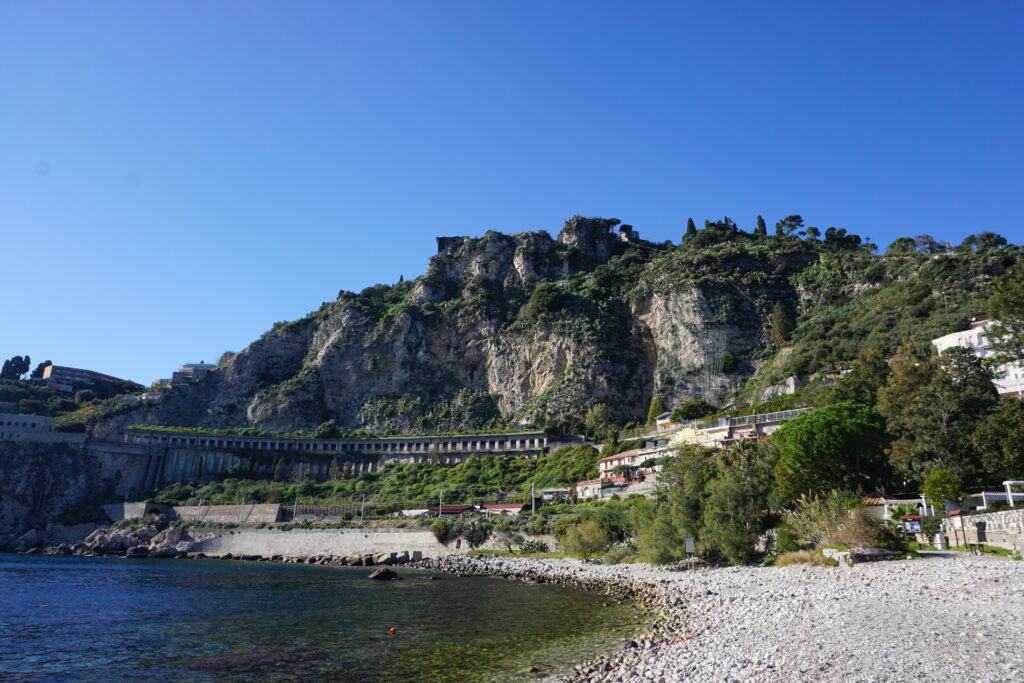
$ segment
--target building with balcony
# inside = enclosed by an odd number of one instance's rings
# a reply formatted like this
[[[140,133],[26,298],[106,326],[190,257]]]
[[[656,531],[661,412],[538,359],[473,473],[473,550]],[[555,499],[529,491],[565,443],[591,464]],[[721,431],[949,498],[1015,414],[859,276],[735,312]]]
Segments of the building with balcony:
[[[94,384],[98,382],[123,382],[124,380],[105,374],[85,369],[54,365],[44,367],[42,378],[45,382],[61,385],[70,385],[74,386]]]
[[[198,363],[188,363],[184,364],[177,370],[172,373],[172,377],[168,380],[157,380],[157,383],[163,386],[177,386],[193,384],[200,381],[206,377],[208,373],[216,368],[216,364],[208,364],[204,362]]]
[[[978,359],[989,360],[994,356],[995,352],[991,345],[989,337],[990,328],[995,322],[985,315],[974,317],[968,330],[952,333],[932,340],[932,344],[940,354],[950,348],[958,346],[970,350]],[[993,380],[1000,396],[1024,397],[1024,365],[1017,363],[991,366],[997,376]]]

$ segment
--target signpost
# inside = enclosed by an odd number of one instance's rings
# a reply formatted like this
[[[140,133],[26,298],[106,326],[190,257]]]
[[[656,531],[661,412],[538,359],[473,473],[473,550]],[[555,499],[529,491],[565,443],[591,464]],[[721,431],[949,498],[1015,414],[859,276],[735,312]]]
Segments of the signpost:
[[[962,544],[958,541],[961,533],[964,541],[962,545],[967,546],[966,533],[964,528],[960,510],[954,510],[950,512],[950,524],[953,530],[956,543],[957,546]]]
[[[919,515],[902,515],[900,518],[901,527],[905,535],[909,537],[914,537],[922,533],[921,516]],[[920,541],[919,536],[917,541]]]

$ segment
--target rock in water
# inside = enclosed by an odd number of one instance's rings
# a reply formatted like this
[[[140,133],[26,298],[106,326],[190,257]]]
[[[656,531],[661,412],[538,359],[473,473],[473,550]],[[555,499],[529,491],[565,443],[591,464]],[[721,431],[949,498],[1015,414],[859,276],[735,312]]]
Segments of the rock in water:
[[[386,567],[379,568],[369,575],[368,579],[381,580],[393,580],[399,578],[396,572]]]

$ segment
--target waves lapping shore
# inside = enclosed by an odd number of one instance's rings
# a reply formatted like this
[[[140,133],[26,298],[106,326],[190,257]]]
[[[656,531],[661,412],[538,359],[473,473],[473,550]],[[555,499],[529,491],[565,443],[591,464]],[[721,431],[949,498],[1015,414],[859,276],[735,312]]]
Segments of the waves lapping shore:
[[[491,574],[518,580],[549,582],[632,597],[655,607],[658,615],[649,636],[603,656],[575,666],[567,681],[712,681],[735,680],[774,681],[1003,681],[1024,676],[1024,655],[1018,647],[1024,640],[1024,562],[954,553],[935,554],[920,560],[863,564],[850,568],[795,566],[780,568],[740,567],[681,571],[638,564],[607,566],[576,561],[452,556],[417,563],[420,567],[460,574]]]

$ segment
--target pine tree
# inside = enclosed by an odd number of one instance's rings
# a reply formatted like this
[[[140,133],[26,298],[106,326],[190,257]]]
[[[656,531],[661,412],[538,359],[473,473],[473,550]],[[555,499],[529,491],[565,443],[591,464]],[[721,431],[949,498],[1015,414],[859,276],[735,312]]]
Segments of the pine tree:
[[[766,224],[762,216],[758,215],[757,218],[757,226],[755,230],[755,234],[760,235],[766,235],[767,231]]]
[[[783,237],[787,237],[792,235],[802,229],[804,224],[802,217],[799,215],[790,215],[779,221],[776,225],[776,236]]]

